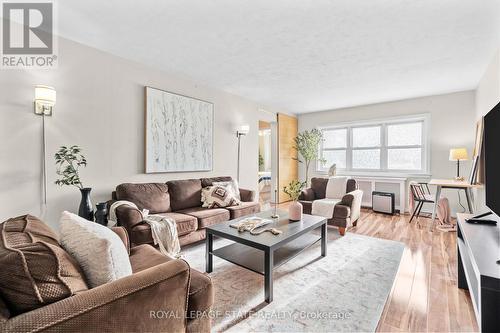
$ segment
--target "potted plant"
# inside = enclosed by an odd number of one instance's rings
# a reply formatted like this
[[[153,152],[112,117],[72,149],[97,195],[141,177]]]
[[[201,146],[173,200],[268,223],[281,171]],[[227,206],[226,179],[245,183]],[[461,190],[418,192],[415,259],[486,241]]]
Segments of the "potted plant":
[[[298,162],[305,164],[305,179],[306,185],[309,185],[309,169],[311,161],[315,160],[325,164],[326,160],[320,157],[319,154],[320,144],[323,140],[323,133],[317,129],[313,129],[309,131],[306,130],[300,133],[294,139],[294,149],[301,155],[303,160],[295,158]]]
[[[303,207],[301,203],[297,201],[302,191],[306,187],[306,182],[300,182],[297,180],[292,180],[288,185],[283,188],[284,193],[288,195],[291,198],[292,202],[289,206],[289,221],[298,221],[302,220]]]
[[[55,181],[55,185],[64,186],[64,185],[77,187],[81,193],[81,202],[80,202],[78,214],[85,219],[93,221],[93,206],[90,197],[91,188],[84,187],[80,178],[79,172],[79,168],[87,166],[86,158],[81,153],[82,149],[78,146],[74,145],[69,147],[65,146],[61,146],[54,156],[57,169],[56,174],[61,177]]]

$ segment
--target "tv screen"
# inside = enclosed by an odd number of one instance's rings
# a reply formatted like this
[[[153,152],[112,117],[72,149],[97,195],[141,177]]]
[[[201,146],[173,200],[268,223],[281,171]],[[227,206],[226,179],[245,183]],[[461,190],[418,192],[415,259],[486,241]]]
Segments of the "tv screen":
[[[496,215],[500,216],[500,102],[484,117],[484,138],[485,160],[485,178],[486,200],[486,204]]]

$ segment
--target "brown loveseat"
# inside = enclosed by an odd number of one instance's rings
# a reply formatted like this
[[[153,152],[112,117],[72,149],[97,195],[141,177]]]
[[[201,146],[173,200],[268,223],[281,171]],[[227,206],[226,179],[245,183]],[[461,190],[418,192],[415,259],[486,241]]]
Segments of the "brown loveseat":
[[[171,260],[149,245],[141,245],[130,249],[128,235],[123,227],[114,228],[130,252],[130,258],[133,274],[95,288],[89,289],[77,263],[60,245],[55,234],[42,222],[33,216],[27,215],[5,221],[0,227],[0,332],[191,332],[210,332],[211,323],[208,315],[214,300],[214,290],[210,278],[191,268],[184,260]]]
[[[357,189],[357,185],[355,179],[347,179],[346,193],[334,207],[333,217],[327,221],[329,225],[338,226],[340,235],[344,235],[347,227],[355,226],[360,215],[361,203],[363,192]],[[313,201],[326,198],[326,190],[328,182],[328,178],[323,178],[313,177],[311,180],[311,187],[304,189],[299,197],[299,201],[303,206],[304,213],[311,214]]]
[[[179,180],[169,181],[165,183],[147,183],[137,184],[127,183],[119,185],[112,194],[113,200],[123,200],[135,203],[139,210],[124,205],[117,208],[116,213],[118,224],[125,227],[130,235],[133,245],[146,244],[153,244],[150,226],[142,220],[140,210],[148,209],[150,214],[157,214],[169,217],[176,221],[179,240],[181,246],[196,242],[205,239],[205,227],[243,216],[253,214],[260,211],[260,205],[255,201],[255,191],[240,189],[241,204],[237,206],[210,209],[202,207],[201,192],[204,187],[211,186],[213,182],[230,181],[232,177],[214,177],[210,178]]]

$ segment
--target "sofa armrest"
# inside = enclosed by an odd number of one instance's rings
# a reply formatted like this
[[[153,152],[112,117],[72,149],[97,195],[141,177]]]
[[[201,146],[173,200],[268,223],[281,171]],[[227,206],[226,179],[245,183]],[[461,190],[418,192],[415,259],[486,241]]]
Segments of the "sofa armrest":
[[[139,224],[143,221],[143,217],[141,211],[135,208],[126,205],[122,205],[117,207],[115,211],[118,225],[123,226],[130,232],[132,228]]]
[[[173,260],[166,263],[152,267],[129,276],[86,291],[60,301],[14,317],[6,322],[2,331],[11,332],[29,331],[34,332],[74,332],[83,330],[88,331],[113,332],[154,331],[185,331],[188,293],[190,278],[190,271],[189,266],[184,260]]]
[[[246,202],[251,202],[255,201],[256,197],[256,191],[245,189],[240,188],[239,191],[240,191],[240,195],[241,201]]]
[[[112,227],[111,230],[117,234],[120,238],[124,244],[126,248],[129,255],[130,255],[130,243],[129,236],[127,231],[124,226],[120,226],[118,227]]]
[[[314,201],[315,199],[315,194],[312,188],[307,188],[303,190],[302,191],[298,199],[304,201]]]

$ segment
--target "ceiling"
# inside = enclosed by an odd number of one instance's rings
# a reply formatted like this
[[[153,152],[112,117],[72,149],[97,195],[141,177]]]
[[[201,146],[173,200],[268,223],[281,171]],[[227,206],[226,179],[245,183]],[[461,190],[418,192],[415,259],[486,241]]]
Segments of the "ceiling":
[[[482,0],[256,0],[249,1],[235,0],[156,0],[66,0],[58,2],[58,29],[61,36],[158,69],[190,77],[197,82],[241,96],[268,106],[298,113],[339,108],[465,90],[474,89],[495,51],[500,45],[500,1]]]

